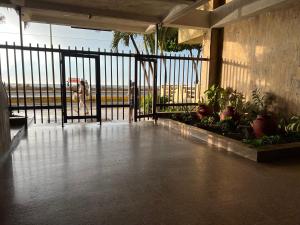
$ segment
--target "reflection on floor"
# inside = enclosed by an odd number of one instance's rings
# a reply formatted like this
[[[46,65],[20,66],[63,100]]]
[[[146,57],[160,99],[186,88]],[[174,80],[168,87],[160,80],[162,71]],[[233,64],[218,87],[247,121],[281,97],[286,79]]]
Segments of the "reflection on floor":
[[[31,125],[26,138],[22,140],[10,159],[0,168],[0,225],[7,225],[45,225],[67,224],[76,225],[188,225],[241,225],[298,224],[300,220],[300,161],[284,162],[273,164],[257,164],[211,148],[204,144],[190,141],[161,128],[156,127],[151,123],[140,123],[133,125],[125,123],[106,123],[101,127],[95,124],[79,124],[67,125],[64,129],[59,125]]]

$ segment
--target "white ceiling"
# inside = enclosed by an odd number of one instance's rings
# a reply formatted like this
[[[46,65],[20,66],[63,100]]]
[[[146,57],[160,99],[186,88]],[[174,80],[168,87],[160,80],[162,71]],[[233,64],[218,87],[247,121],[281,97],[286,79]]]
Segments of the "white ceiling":
[[[182,10],[207,2],[207,0],[4,0],[13,7],[19,6],[22,10],[22,19],[27,22],[36,22],[67,25],[86,28],[103,29],[143,33],[152,25],[161,23],[166,17]]]

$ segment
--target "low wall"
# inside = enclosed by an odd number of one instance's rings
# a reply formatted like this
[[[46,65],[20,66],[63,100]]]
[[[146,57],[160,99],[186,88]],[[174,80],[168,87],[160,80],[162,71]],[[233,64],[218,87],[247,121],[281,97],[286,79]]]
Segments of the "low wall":
[[[6,93],[4,88],[2,82],[0,82],[0,156],[10,148],[11,139],[10,130],[9,118],[8,101]]]

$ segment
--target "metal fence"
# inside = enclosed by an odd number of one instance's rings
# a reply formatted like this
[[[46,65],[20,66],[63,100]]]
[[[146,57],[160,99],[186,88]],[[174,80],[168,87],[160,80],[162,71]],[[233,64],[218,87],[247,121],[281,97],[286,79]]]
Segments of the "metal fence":
[[[180,110],[184,107],[197,104],[200,98],[201,78],[201,69],[204,63],[208,63],[208,59],[174,55],[147,55],[108,51],[92,51],[88,49],[65,49],[42,46],[30,46],[25,47],[4,44],[0,46],[0,77],[6,88],[11,112],[15,114],[20,114],[33,118],[35,122],[47,123],[56,122],[93,121],[128,120],[135,118],[132,114],[136,115],[136,119],[149,118],[155,113]]]

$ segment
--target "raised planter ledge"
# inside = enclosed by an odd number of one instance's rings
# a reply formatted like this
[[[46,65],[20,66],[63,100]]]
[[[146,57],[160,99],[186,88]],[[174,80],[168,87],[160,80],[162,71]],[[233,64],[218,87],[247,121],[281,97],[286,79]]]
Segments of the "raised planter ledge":
[[[258,148],[254,148],[237,140],[232,139],[209,131],[189,125],[176,121],[169,119],[160,119],[157,121],[157,125],[167,128],[186,137],[206,142],[211,145],[221,148],[227,151],[256,162],[267,162],[280,159],[289,157],[300,156],[300,142],[297,142],[285,144],[271,145]]]

